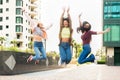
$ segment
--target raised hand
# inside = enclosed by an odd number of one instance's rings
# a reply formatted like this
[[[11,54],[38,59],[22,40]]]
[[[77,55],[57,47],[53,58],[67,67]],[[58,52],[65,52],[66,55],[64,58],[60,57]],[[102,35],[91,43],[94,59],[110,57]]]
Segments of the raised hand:
[[[63,13],[65,13],[65,7],[63,7]]]
[[[25,8],[20,9],[23,11],[21,12],[25,12]]]
[[[80,20],[82,14],[83,13],[79,14],[79,16],[78,16]]]
[[[70,7],[68,7],[67,12],[68,14],[70,10]]]
[[[110,28],[108,28],[104,31],[107,32],[111,31],[110,30]]]

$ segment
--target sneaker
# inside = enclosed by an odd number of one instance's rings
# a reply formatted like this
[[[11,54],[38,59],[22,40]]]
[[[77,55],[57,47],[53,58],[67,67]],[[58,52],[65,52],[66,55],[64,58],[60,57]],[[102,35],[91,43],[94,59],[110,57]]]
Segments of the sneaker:
[[[59,58],[58,65],[59,66],[61,66],[62,62],[61,64],[61,58]]]
[[[27,60],[27,63],[32,61],[33,56],[31,54]]]
[[[97,60],[95,58],[94,63],[97,64]]]
[[[96,55],[95,58],[94,63],[97,64],[98,58]]]
[[[65,67],[66,65],[66,63],[61,61],[61,57],[58,62],[58,66]]]
[[[39,64],[39,60],[37,60],[36,59],[35,64]]]
[[[46,66],[48,66],[49,62],[47,57],[46,60]]]
[[[67,65],[65,62],[61,64],[61,67],[66,67]]]

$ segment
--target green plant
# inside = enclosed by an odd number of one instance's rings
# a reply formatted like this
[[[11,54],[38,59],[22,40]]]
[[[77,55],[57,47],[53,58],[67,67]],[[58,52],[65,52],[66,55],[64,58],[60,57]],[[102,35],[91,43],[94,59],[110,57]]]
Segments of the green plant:
[[[10,51],[18,51],[20,50],[16,47],[12,47],[14,46],[10,47],[7,49]]]
[[[59,54],[58,53],[54,51],[49,51],[51,52],[47,52],[47,56],[52,57],[59,57]]]
[[[105,64],[107,62],[104,60],[98,60],[97,63],[100,64]]]
[[[82,50],[82,44],[78,43],[74,40],[72,42],[74,50],[76,51],[74,51],[75,53],[75,58],[78,58]]]
[[[5,38],[4,37],[0,37],[0,50],[3,50],[3,41],[5,41]]]

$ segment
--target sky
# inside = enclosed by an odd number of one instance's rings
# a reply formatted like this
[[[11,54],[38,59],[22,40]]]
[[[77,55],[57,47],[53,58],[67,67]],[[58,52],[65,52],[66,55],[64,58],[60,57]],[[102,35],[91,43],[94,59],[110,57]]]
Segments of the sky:
[[[91,30],[96,31],[101,31],[102,29],[102,0],[91,0],[93,1],[89,0],[41,0],[41,21],[43,22],[44,26],[46,26],[50,24],[53,24],[52,28],[51,28],[47,31],[48,35],[48,38],[46,42],[46,51],[54,51],[59,52],[59,46],[58,48],[59,41],[58,37],[59,31],[59,26],[60,18],[62,11],[62,10],[64,6],[67,10],[68,6],[70,9],[70,13],[72,21],[72,27],[74,31],[73,34],[73,38],[77,41],[75,42],[81,43],[81,37],[80,39],[81,33],[76,33],[76,29],[79,25],[78,16],[81,12],[82,13],[81,20],[84,21],[88,21],[92,26]],[[96,35],[94,36],[93,36],[91,44],[92,49],[92,53],[93,51],[95,54],[96,50],[97,50],[102,47],[102,35]],[[65,16],[63,17],[66,17],[66,13]]]

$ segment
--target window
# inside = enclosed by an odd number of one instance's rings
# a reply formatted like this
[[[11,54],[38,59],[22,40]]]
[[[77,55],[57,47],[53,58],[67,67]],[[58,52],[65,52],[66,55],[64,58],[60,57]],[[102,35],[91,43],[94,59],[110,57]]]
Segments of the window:
[[[19,25],[16,25],[16,32],[23,32],[23,26]]]
[[[6,17],[6,20],[9,20],[9,17]]]
[[[21,43],[19,42],[17,42],[17,47],[21,47]]]
[[[28,29],[28,33],[31,33],[31,29]]]
[[[6,11],[9,11],[9,8],[6,8]]]
[[[1,7],[0,9],[0,13],[3,13],[3,9]]]
[[[27,48],[27,43],[26,46]]]
[[[111,41],[120,41],[120,26],[116,25],[113,25],[111,29]]]
[[[109,18],[120,18],[120,2],[105,2],[104,5],[104,19]]]
[[[2,19],[4,18],[0,17],[0,22],[4,20]]]
[[[22,12],[20,8],[17,8],[16,11],[16,15],[18,15],[22,14]]]
[[[0,0],[0,4],[3,4],[3,0]]]
[[[16,17],[16,23],[23,23],[23,18],[21,17]]]
[[[116,25],[112,24],[112,26],[110,23],[109,25],[105,25],[104,28],[105,29],[109,27],[111,28],[110,32],[105,34],[104,35],[104,39],[105,43],[107,41],[112,41],[112,42],[116,41],[120,41],[120,25]]]
[[[6,3],[10,2],[8,1],[10,0],[6,0]]]
[[[0,30],[3,30],[3,26],[1,24],[0,26]]]
[[[17,35],[17,39],[20,39],[20,35],[18,33]]]
[[[6,34],[7,38],[9,35],[10,34]]]
[[[6,25],[7,30],[9,27],[9,25]]]
[[[22,6],[22,0],[16,0],[16,6]]]

